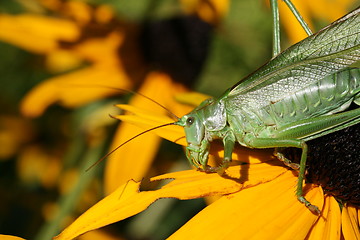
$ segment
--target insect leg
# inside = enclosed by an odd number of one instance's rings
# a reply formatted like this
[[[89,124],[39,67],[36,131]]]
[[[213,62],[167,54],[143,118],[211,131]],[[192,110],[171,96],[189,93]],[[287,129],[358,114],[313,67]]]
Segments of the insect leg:
[[[285,156],[280,150],[279,152],[279,148],[275,148],[274,155],[287,166],[294,170],[298,170],[300,169],[300,165],[296,163],[294,163],[289,159],[286,157]]]
[[[297,185],[296,195],[298,200],[306,206],[311,211],[316,214],[320,214],[320,211],[317,206],[311,204],[303,195],[303,183],[305,175],[306,164],[307,154],[307,146],[304,140],[296,139],[287,139],[265,138],[258,138],[251,136],[246,139],[248,146],[256,148],[291,147],[301,148],[302,150],[300,165],[298,180]]]
[[[281,51],[280,42],[280,32],[279,15],[278,4],[278,0],[270,0],[271,7],[273,18],[273,57],[277,56],[280,52]]]
[[[229,165],[232,160],[232,154],[235,144],[236,139],[235,138],[234,134],[232,131],[228,131],[224,137],[223,139],[224,149],[224,156],[223,160],[221,164],[216,170],[219,173],[217,174],[223,175],[225,170],[227,169]]]
[[[190,164],[201,170],[205,170],[206,172],[208,159],[209,151],[209,147],[210,145],[208,141],[207,140],[203,140],[199,148],[198,146],[194,147],[192,145],[188,145],[186,148],[186,154],[188,161],[189,159]]]
[[[232,153],[235,145],[236,139],[234,133],[231,131],[227,131],[225,135],[223,136],[224,152],[224,156],[222,161],[220,165],[216,167],[212,167],[208,165],[203,165],[203,170],[204,168],[205,172],[216,172],[220,175],[223,175],[225,171],[229,166],[232,160]]]
[[[270,2],[273,18],[273,57],[277,56],[281,51],[280,40],[280,24],[279,15],[278,0],[270,0]],[[292,0],[283,0],[287,5],[290,10],[294,15],[307,34],[308,36],[312,35],[312,32],[308,25],[304,20],[294,5],[291,1]]]

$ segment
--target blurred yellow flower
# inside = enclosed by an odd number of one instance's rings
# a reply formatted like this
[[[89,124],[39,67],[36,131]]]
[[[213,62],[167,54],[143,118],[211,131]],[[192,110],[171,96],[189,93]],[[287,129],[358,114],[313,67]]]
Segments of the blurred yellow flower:
[[[67,71],[89,63],[89,66],[67,73],[58,75],[45,81],[32,90],[24,99],[21,108],[24,115],[34,117],[41,115],[48,106],[57,102],[68,107],[76,107],[100,98],[118,93],[113,87],[128,89],[132,86],[128,73],[126,73],[118,52],[124,41],[124,29],[120,23],[116,27],[111,24],[112,16],[111,9],[105,6],[101,6],[94,9],[83,2],[75,1],[67,1],[59,4],[63,5],[59,14],[65,17],[53,17],[36,14],[24,14],[16,15],[0,14],[0,27],[4,30],[0,34],[0,39],[32,52],[45,55],[48,69],[56,73]],[[94,14],[93,20],[88,18]],[[100,85],[104,86],[95,88]]]
[[[34,136],[34,130],[32,124],[28,121],[19,117],[10,115],[2,115],[0,118],[0,146],[1,144],[0,153],[0,161],[7,159],[15,155],[23,145],[31,140]]]
[[[21,180],[25,183],[29,183],[40,182],[42,186],[49,189],[55,186],[58,182],[61,169],[61,159],[58,152],[58,154],[46,152],[42,147],[34,145],[28,146],[21,151],[17,163],[17,171]]]
[[[205,21],[215,24],[220,22],[221,19],[227,14],[230,3],[230,1],[226,0],[212,0],[208,1],[204,0],[180,0],[180,1],[182,5],[181,5],[185,13],[190,14],[196,14]]]

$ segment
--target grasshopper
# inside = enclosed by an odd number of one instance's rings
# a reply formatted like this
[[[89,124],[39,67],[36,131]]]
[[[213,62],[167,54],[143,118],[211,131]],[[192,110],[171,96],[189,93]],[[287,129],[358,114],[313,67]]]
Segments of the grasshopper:
[[[360,121],[360,107],[353,110],[347,110],[351,103],[360,104],[360,69],[350,67],[360,59],[360,7],[279,54],[270,61],[226,91],[218,98],[207,99],[192,111],[179,119],[174,124],[184,127],[187,141],[186,155],[190,163],[199,169],[208,172],[217,172],[222,175],[231,161],[233,149],[236,142],[247,148],[275,148],[275,155],[287,165],[299,171],[296,193],[297,199],[315,213],[320,213],[318,207],[311,204],[303,195],[303,186],[308,148],[306,142],[311,140],[356,124]],[[221,139],[224,146],[224,156],[221,164],[215,168],[208,165],[208,159],[210,144],[213,139]],[[302,149],[300,164],[294,164],[276,149],[290,147]]]

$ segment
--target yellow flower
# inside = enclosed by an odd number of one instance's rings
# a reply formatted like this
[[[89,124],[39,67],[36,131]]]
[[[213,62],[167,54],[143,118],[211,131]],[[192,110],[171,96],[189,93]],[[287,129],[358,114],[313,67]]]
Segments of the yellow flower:
[[[209,174],[193,170],[171,173],[151,178],[150,181],[154,182],[168,179],[172,181],[157,190],[147,191],[139,191],[141,183],[130,180],[104,199],[92,207],[61,233],[56,239],[60,240],[71,239],[83,233],[121,220],[134,215],[144,210],[155,201],[162,198],[175,198],[184,200],[209,196],[223,196],[218,200],[206,207],[168,239],[220,239],[319,239],[319,237],[328,236],[334,239],[340,239],[341,235],[348,239],[357,239],[359,235],[359,209],[345,204],[342,210],[334,197],[328,195],[324,196],[321,187],[309,184],[305,186],[307,199],[320,208],[321,212],[320,217],[314,214],[296,199],[294,192],[297,179],[297,172],[287,168],[279,161],[271,156],[271,151],[248,151],[247,154],[235,152],[234,159],[241,157],[241,161],[248,159],[246,164],[231,166],[226,172],[228,177],[224,178],[217,174]],[[171,118],[161,117],[131,106],[121,105],[121,108],[131,111],[133,115],[118,116],[124,121],[146,128],[171,122]],[[168,139],[181,139],[184,133],[174,125],[153,131]]]

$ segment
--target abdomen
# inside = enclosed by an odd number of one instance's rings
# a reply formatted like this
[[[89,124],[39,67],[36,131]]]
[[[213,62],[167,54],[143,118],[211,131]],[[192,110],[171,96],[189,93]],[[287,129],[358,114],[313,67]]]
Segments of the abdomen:
[[[279,126],[300,120],[305,118],[309,118],[344,111],[356,97],[360,90],[360,69],[355,68],[351,69],[347,69],[327,77],[303,89],[292,94],[278,102],[270,103],[255,114],[268,125],[274,124]]]
[[[252,109],[244,107],[241,107],[241,103],[232,104],[230,101],[226,103],[230,109],[227,113],[229,118],[234,118],[230,121],[239,123],[245,132],[252,132],[255,128],[270,126],[280,126],[304,119],[343,111],[356,99],[359,94],[360,88],[360,69],[354,68],[349,68],[329,76],[298,91],[291,93],[287,96],[276,102],[270,102],[259,108]]]

